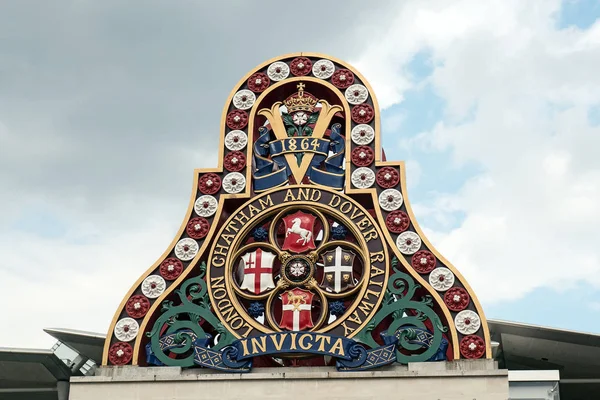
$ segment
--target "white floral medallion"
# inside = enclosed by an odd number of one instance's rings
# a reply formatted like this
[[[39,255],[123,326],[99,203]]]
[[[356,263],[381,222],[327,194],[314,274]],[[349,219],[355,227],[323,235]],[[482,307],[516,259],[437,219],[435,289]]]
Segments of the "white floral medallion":
[[[375,173],[369,168],[365,167],[361,167],[356,169],[351,176],[351,180],[354,186],[361,189],[368,188],[374,184],[375,180]]]
[[[403,196],[398,190],[394,189],[386,189],[380,193],[378,200],[381,208],[386,211],[392,211],[396,210],[400,208],[403,202]]]
[[[247,144],[248,139],[246,133],[240,130],[231,130],[225,137],[225,145],[228,150],[235,151],[242,150]]]
[[[228,174],[223,178],[223,186],[224,190],[228,193],[239,193],[244,189],[246,184],[244,175],[238,172],[232,172]]]
[[[354,127],[351,132],[351,138],[354,143],[358,145],[366,145],[370,144],[373,140],[375,135],[372,127],[366,124],[359,124]]]
[[[414,232],[410,231],[405,231],[399,235],[396,241],[396,244],[401,253],[408,255],[416,253],[420,248],[421,244],[421,240],[418,234]]]
[[[218,204],[216,198],[210,195],[202,195],[195,201],[194,209],[197,215],[207,218],[212,216],[216,213]]]
[[[470,335],[476,333],[479,329],[481,325],[481,320],[477,313],[470,310],[464,310],[455,315],[455,324],[458,331],[462,334],[466,335]]]
[[[165,291],[166,287],[166,283],[164,279],[159,275],[150,275],[142,281],[141,289],[143,294],[148,298],[153,299],[158,297]]]
[[[333,74],[335,70],[335,67],[332,61],[326,59],[322,59],[315,62],[312,69],[313,75],[321,79],[329,79]]]
[[[184,238],[179,240],[175,247],[174,251],[177,258],[183,261],[187,261],[191,260],[195,257],[198,252],[199,248],[198,243],[194,239],[188,238]]]
[[[350,86],[346,89],[345,94],[346,99],[350,104],[355,105],[363,103],[367,100],[369,94],[367,88],[360,84],[355,84]]]
[[[307,123],[308,119],[308,115],[304,112],[300,111],[301,112],[297,112],[293,115],[292,119],[295,125],[301,126]]]
[[[270,65],[267,70],[267,74],[271,80],[276,81],[280,81],[288,77],[290,72],[289,66],[285,62],[278,61],[271,64]]]
[[[114,330],[115,335],[118,340],[124,342],[128,342],[136,338],[138,334],[139,330],[139,325],[137,321],[132,318],[127,317],[119,320],[116,324]]]
[[[246,110],[252,107],[256,99],[255,95],[252,91],[245,89],[239,91],[234,95],[233,100],[233,105],[238,109],[242,110]]]
[[[429,276],[429,282],[432,287],[437,291],[443,292],[449,289],[453,286],[455,281],[455,277],[453,273],[447,268],[443,267],[439,267],[434,269]]]

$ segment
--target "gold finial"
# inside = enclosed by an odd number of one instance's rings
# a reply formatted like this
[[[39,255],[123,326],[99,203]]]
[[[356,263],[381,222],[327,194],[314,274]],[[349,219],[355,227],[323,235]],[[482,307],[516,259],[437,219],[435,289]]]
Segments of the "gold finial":
[[[301,82],[297,85],[298,91],[298,96],[300,97],[304,96],[303,95],[305,84]]]

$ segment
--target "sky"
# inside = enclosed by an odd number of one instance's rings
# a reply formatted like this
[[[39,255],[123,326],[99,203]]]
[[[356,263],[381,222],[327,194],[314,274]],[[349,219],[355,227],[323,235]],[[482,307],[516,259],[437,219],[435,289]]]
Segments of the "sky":
[[[41,330],[52,326],[105,333],[116,309],[129,287],[163,252],[177,232],[188,205],[194,168],[216,167],[220,116],[230,90],[245,73],[267,59],[291,52],[305,51],[327,53],[355,65],[373,86],[382,110],[383,145],[389,160],[406,160],[410,202],[422,227],[433,244],[459,269],[476,292],[488,317],[600,333],[600,137],[600,2],[589,0],[450,0],[321,2],[300,12],[293,6],[277,1],[179,1],[5,0],[0,3],[0,296],[3,313],[0,346],[49,348],[55,341]]]

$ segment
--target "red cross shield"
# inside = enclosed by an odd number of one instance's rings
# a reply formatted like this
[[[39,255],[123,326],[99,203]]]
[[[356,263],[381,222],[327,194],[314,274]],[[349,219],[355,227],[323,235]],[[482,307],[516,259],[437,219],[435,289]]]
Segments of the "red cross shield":
[[[241,258],[240,263],[240,270],[243,271],[243,281],[239,287],[257,295],[275,287],[272,275],[272,268],[276,255],[258,248],[255,251],[244,254]]]
[[[314,231],[316,216],[298,211],[297,212],[289,215],[283,218],[285,229],[285,238],[282,249],[297,253],[301,253],[316,248],[314,240]]]
[[[287,329],[293,331],[300,331],[314,326],[311,315],[312,305],[314,294],[308,291],[297,288],[295,288],[282,294],[282,314],[281,321],[279,325],[282,329]]]

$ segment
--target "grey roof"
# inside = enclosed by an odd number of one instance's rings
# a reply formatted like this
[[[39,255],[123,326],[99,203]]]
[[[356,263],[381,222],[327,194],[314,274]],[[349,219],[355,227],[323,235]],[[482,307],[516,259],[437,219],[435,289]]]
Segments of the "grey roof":
[[[23,387],[56,387],[56,382],[60,380],[68,380],[71,375],[71,371],[51,350],[39,349],[28,349],[0,348],[0,388]]]
[[[500,342],[496,358],[499,362],[501,368],[506,368],[510,370],[558,370],[560,374],[560,394],[562,399],[597,400],[600,392],[600,335],[596,334],[499,320],[488,320],[493,341]]]
[[[48,328],[43,330],[56,339],[70,347],[74,350],[99,364],[102,358],[103,348],[106,335],[104,334],[90,332],[70,329],[54,328]]]
[[[52,350],[40,349],[30,349],[0,348],[0,398],[4,400],[22,399],[33,400],[52,400],[57,399],[57,381],[68,381],[71,375],[71,369],[56,356]]]

